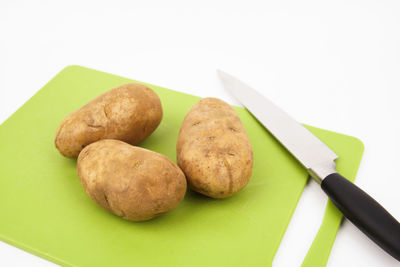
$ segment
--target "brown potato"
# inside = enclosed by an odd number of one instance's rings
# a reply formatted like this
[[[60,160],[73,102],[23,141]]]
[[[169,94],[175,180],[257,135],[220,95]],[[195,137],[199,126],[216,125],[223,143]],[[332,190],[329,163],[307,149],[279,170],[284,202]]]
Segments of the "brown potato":
[[[109,211],[127,220],[138,221],[148,220],[174,209],[183,199],[187,188],[185,176],[179,167],[167,157],[158,153],[143,148],[132,146],[119,140],[100,140],[85,147],[79,155],[77,163],[78,176],[88,195],[99,205]]]
[[[101,139],[117,139],[134,145],[142,141],[156,129],[162,118],[162,109],[160,100],[156,93],[146,86],[134,83],[130,83],[112,89],[97,97],[81,108],[67,116],[61,123],[57,130],[55,140],[55,146],[64,156],[76,158],[81,150],[87,145]]]
[[[221,100],[213,98],[205,98],[195,104],[186,116],[181,127],[178,138],[177,147],[177,158],[178,164],[185,174],[189,185],[192,189],[202,194],[215,198],[223,198],[231,196],[241,190],[248,182],[252,173],[253,159],[253,152],[245,129],[238,116],[231,106]]]

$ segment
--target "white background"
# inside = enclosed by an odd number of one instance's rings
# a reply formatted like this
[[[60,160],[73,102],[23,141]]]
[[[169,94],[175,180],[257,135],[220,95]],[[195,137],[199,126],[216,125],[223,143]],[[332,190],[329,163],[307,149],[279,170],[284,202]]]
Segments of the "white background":
[[[220,68],[237,76],[257,89],[303,123],[359,137],[364,142],[366,149],[356,182],[386,207],[395,217],[400,218],[399,192],[400,180],[398,166],[400,143],[400,109],[399,105],[400,75],[400,1],[348,1],[251,1],[77,1],[24,1],[1,0],[0,5],[0,123],[8,117],[66,65],[77,64],[201,96],[213,96],[237,104],[220,86],[215,70]],[[326,198],[316,184],[309,183],[297,209],[274,262],[274,266],[299,266],[303,259],[321,222]],[[356,229],[346,220],[340,229],[327,266],[398,266],[396,262]],[[0,242],[0,266],[53,266],[53,264]]]

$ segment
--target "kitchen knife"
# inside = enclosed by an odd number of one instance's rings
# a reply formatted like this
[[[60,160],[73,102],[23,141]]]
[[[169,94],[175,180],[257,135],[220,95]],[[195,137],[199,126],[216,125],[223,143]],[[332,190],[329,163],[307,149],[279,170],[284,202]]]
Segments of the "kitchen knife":
[[[400,223],[375,200],[361,189],[336,172],[334,160],[338,157],[331,149],[304,127],[282,110],[262,95],[236,78],[222,71],[218,70],[218,74],[224,88],[228,90],[239,102],[255,116],[258,120],[301,164],[305,167],[312,178],[319,183],[331,200],[348,219],[383,249],[399,261],[400,261]]]

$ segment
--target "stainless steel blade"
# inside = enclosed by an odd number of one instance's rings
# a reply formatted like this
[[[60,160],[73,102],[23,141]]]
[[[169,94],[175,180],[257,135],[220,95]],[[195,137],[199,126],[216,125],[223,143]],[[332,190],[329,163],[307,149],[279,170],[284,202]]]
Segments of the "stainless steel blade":
[[[321,183],[322,179],[330,174],[335,172],[335,165],[334,160],[339,157],[330,148],[303,126],[296,121],[272,102],[256,91],[236,78],[222,71],[218,70],[218,74],[223,85],[234,97],[247,108],[289,152],[308,170],[311,175],[317,182]]]

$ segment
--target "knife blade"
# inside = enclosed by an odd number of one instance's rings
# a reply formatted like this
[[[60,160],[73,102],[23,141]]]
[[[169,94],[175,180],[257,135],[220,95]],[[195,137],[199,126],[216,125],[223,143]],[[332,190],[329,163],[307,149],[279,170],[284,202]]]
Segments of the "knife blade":
[[[321,187],[332,201],[346,217],[372,240],[393,257],[400,261],[400,223],[375,200],[361,189],[336,172],[336,166],[334,160],[338,158],[338,155],[312,133],[273,103],[262,95],[238,79],[220,70],[216,70],[224,88],[232,94],[300,163],[305,167],[312,178],[321,185]]]

